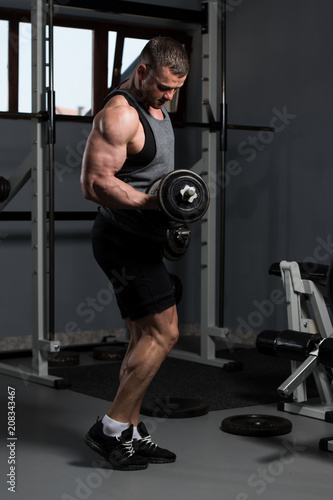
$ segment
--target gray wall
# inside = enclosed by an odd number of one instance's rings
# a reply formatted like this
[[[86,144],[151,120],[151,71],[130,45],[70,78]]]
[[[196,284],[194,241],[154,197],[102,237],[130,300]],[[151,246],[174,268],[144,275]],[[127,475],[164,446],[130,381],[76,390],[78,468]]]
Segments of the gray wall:
[[[228,53],[227,69],[228,73],[227,88],[229,111],[229,123],[266,126],[273,125],[277,131],[273,134],[258,132],[229,132],[228,161],[237,161],[239,174],[232,176],[227,188],[226,218],[227,222],[226,281],[227,285],[226,324],[238,326],[245,323],[250,328],[259,329],[271,326],[286,327],[285,306],[278,306],[271,294],[280,287],[278,278],[268,276],[267,271],[271,262],[283,260],[309,260],[327,264],[333,251],[331,243],[332,225],[332,131],[333,35],[331,27],[333,3],[328,0],[280,0],[242,0],[228,15],[227,41]]]
[[[333,43],[331,25],[333,6],[331,0],[279,0],[229,0],[227,20],[227,94],[229,123],[265,126],[274,125],[275,134],[245,131],[228,131],[228,142],[226,192],[226,213],[225,326],[256,331],[270,327],[286,327],[285,305],[276,299],[275,291],[281,289],[280,279],[268,276],[269,264],[282,259],[304,260],[308,257],[327,263],[331,253],[330,189],[332,182],[331,154],[332,102],[331,94],[333,71],[331,61]],[[56,331],[87,330],[120,327],[122,323],[106,279],[93,260],[89,239],[90,223],[57,223],[56,272]],[[30,252],[29,223],[0,223],[1,272],[1,336],[31,334]],[[82,199],[79,186],[80,157],[89,126],[84,125],[59,123],[57,127],[56,159],[57,163],[56,193],[58,210],[89,210],[90,204]],[[181,322],[199,322],[200,305],[198,289],[200,285],[200,223],[193,226],[194,236],[188,255],[182,262],[170,265],[170,269],[181,276],[184,287],[184,296],[179,310]],[[30,147],[30,128],[27,122],[0,121],[1,175],[7,177],[27,155]],[[193,32],[194,47],[189,88],[190,95],[188,120],[198,120],[201,108],[199,86],[201,58],[199,30]],[[189,168],[200,158],[200,133],[190,130],[177,130],[177,166]],[[27,186],[7,208],[14,210],[29,209],[30,186]],[[200,3],[182,1],[175,4],[189,8],[200,8]]]

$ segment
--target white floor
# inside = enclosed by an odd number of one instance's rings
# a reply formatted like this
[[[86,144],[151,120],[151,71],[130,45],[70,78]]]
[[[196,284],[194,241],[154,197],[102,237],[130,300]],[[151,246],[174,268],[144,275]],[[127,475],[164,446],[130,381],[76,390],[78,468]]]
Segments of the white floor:
[[[333,436],[333,424],[305,417],[278,412],[275,406],[262,406],[211,412],[199,418],[159,420],[149,417],[142,417],[148,429],[157,443],[177,453],[177,460],[174,464],[150,465],[147,470],[131,472],[113,471],[83,443],[83,436],[98,416],[103,416],[108,406],[107,402],[67,390],[57,390],[38,384],[25,382],[18,378],[2,375],[0,381],[0,471],[0,499],[14,498],[18,500],[88,500],[146,500],[150,499],[163,500],[251,500],[255,499],[274,500],[310,500],[331,499],[333,494],[333,453],[319,450],[318,446],[320,438]],[[283,416],[292,421],[293,429],[290,434],[272,438],[258,438],[238,436],[225,433],[220,430],[221,421],[228,416],[242,413],[260,413]],[[8,439],[7,421],[8,401],[8,386],[15,389],[16,440]],[[10,466],[8,460],[15,458],[15,493],[8,491]]]

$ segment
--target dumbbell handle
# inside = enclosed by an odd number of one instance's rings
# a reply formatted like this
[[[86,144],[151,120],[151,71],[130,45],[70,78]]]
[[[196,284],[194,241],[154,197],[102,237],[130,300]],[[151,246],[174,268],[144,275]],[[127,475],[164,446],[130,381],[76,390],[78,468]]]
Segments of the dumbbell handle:
[[[185,237],[190,238],[192,234],[191,230],[187,229],[183,229],[181,228],[176,230],[177,237],[181,237],[181,238]]]
[[[194,186],[185,185],[183,189],[180,190],[180,192],[182,196],[182,200],[187,202],[192,203],[193,201],[197,196],[196,190]]]

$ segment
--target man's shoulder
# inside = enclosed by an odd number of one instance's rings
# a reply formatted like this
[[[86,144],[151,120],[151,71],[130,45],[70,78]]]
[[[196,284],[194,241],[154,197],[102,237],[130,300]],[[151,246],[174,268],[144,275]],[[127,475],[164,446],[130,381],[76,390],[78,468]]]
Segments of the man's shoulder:
[[[133,93],[128,89],[118,86],[111,90],[107,96],[105,98],[102,104],[101,109],[105,108],[103,107],[108,107],[113,105],[113,103],[121,102],[125,104],[126,103],[129,105],[133,106],[136,108],[138,103]]]
[[[122,106],[132,107],[130,102],[130,98],[125,95],[124,93],[120,93],[118,90],[117,93],[111,94],[107,102],[101,110],[106,109],[104,110],[116,108]]]
[[[132,139],[133,136],[137,131],[140,122],[138,113],[127,101],[123,96],[117,95],[112,98],[99,112],[95,117],[94,122],[94,129],[105,137],[117,137],[123,141],[127,142]]]
[[[117,94],[110,97],[108,101],[102,108],[96,116],[96,117],[101,118],[116,116],[120,117],[124,116],[125,119],[128,115],[133,119],[138,116],[137,110],[133,107],[128,99],[124,95],[120,94]]]

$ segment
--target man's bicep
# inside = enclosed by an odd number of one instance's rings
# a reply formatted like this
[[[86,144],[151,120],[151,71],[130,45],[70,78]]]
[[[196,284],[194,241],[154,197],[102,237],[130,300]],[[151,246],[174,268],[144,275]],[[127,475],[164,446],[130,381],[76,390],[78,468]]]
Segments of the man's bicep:
[[[105,139],[97,129],[93,130],[93,131],[88,139],[83,160],[83,166],[86,178],[91,176],[96,177],[96,176],[100,177],[105,175],[116,174],[122,167],[127,157],[127,149],[126,144],[120,144],[122,143],[115,144],[105,140]]]
[[[97,115],[95,119],[93,129],[88,139],[83,160],[83,167],[82,176],[83,182],[88,185],[103,184],[104,180],[117,173],[121,169],[127,158],[127,149],[128,143],[136,132],[136,113],[133,109],[135,115],[128,106],[118,106],[117,108],[104,110]]]
[[[95,143],[91,152],[91,159],[93,164],[98,167],[101,173],[109,174],[111,173],[116,174],[122,167],[126,160],[127,156],[127,149],[126,144],[112,144],[103,142],[103,143],[98,145],[98,141]]]

